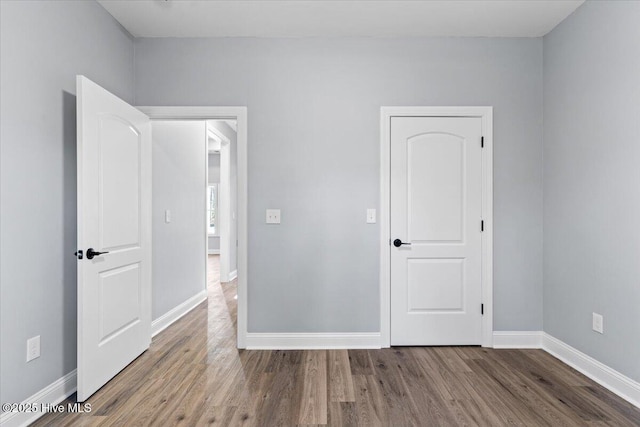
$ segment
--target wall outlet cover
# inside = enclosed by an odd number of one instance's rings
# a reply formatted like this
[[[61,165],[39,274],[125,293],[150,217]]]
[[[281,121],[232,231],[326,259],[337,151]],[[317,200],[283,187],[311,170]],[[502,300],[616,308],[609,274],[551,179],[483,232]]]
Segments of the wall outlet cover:
[[[602,334],[604,333],[603,322],[603,315],[594,312],[593,314],[592,312],[592,329],[597,332]]]
[[[40,336],[38,335],[27,340],[27,356],[26,361],[28,362],[39,357],[40,357]]]
[[[280,224],[280,222],[281,214],[280,209],[267,209],[266,212],[266,223],[269,224]]]

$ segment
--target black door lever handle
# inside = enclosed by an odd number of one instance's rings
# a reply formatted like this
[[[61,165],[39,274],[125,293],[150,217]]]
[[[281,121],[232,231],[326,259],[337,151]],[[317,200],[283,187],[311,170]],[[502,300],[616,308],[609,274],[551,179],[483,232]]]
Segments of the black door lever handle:
[[[393,241],[393,245],[396,247],[399,247],[404,245],[409,246],[412,244],[410,243],[403,243],[400,239],[396,239]]]
[[[107,254],[110,252],[106,251],[100,252],[96,251],[95,252],[93,248],[89,248],[86,253],[86,254],[87,259],[92,259],[96,256],[98,256],[103,254]]]

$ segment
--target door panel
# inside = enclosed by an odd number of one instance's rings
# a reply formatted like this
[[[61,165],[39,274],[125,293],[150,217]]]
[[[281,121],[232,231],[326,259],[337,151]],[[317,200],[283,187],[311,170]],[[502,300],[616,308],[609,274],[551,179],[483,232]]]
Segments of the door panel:
[[[102,247],[107,250],[132,246],[139,246],[141,214],[140,207],[140,160],[141,140],[142,136],[132,123],[112,115],[102,115],[98,117],[100,122],[99,147],[100,152],[99,165],[99,190],[101,194],[100,203],[100,223]]]
[[[432,133],[412,137],[407,140],[408,170],[408,180],[407,187],[409,191],[407,215],[408,236],[411,241],[461,241],[463,233],[464,200],[463,196],[465,183],[463,163],[464,140],[458,136],[438,133]]]
[[[431,311],[462,311],[464,304],[464,259],[408,259],[408,276],[407,280],[408,294],[408,312]]]
[[[84,401],[148,348],[151,340],[151,130],[149,117],[84,77],[77,76],[78,128],[77,156],[78,202],[78,248],[84,251],[84,257],[78,260],[78,401]],[[88,248],[104,253],[89,259]]]
[[[480,224],[482,211],[481,176],[481,119],[462,117],[391,117],[391,240],[399,239],[406,244],[399,247],[391,246],[391,345],[462,345],[481,344],[481,237]]]
[[[100,340],[99,345],[103,345],[108,340],[125,331],[140,321],[140,314],[142,310],[139,296],[141,288],[140,265],[136,263],[100,273],[99,277],[100,295],[99,294],[100,314],[99,320],[100,326]]]

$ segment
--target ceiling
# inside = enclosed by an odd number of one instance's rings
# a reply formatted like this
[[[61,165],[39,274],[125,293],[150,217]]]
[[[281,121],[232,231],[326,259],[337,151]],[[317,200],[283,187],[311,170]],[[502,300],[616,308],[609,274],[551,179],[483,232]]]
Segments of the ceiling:
[[[585,0],[329,0],[257,0],[252,1],[234,0],[99,0],[97,1],[135,37],[424,37],[451,36],[480,37],[539,37],[545,35],[575,10]]]

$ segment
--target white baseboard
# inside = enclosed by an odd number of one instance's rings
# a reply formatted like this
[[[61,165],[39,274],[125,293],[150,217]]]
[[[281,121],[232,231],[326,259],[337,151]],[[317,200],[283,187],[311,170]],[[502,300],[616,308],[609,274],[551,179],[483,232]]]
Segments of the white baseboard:
[[[208,254],[211,255],[218,255],[220,254],[220,250],[218,249],[208,249]]]
[[[543,331],[494,331],[493,336],[493,348],[500,349],[538,349],[542,348],[543,335]]]
[[[545,333],[543,336],[543,349],[566,364],[572,367],[586,376],[622,398],[639,408],[640,408],[640,383],[631,379],[611,368],[552,336]]]
[[[203,290],[174,308],[157,319],[153,320],[151,325],[152,337],[154,337],[190,311],[202,302],[207,299],[207,290]]]
[[[57,405],[76,391],[77,381],[76,370],[73,371],[64,376],[25,400],[23,404],[32,405],[40,409],[43,404]],[[4,427],[19,427],[26,426],[33,422],[45,414],[44,412],[3,412],[0,416],[0,425]]]
[[[381,336],[379,332],[371,333],[247,333],[246,338],[246,348],[254,350],[274,350],[327,349],[377,349],[381,348]]]
[[[640,383],[622,374],[554,337],[541,331],[495,331],[493,335],[494,349],[542,349],[617,395],[634,405],[640,408]]]
[[[233,271],[229,273],[229,282],[232,281],[237,278],[238,273],[236,268],[236,270]]]

